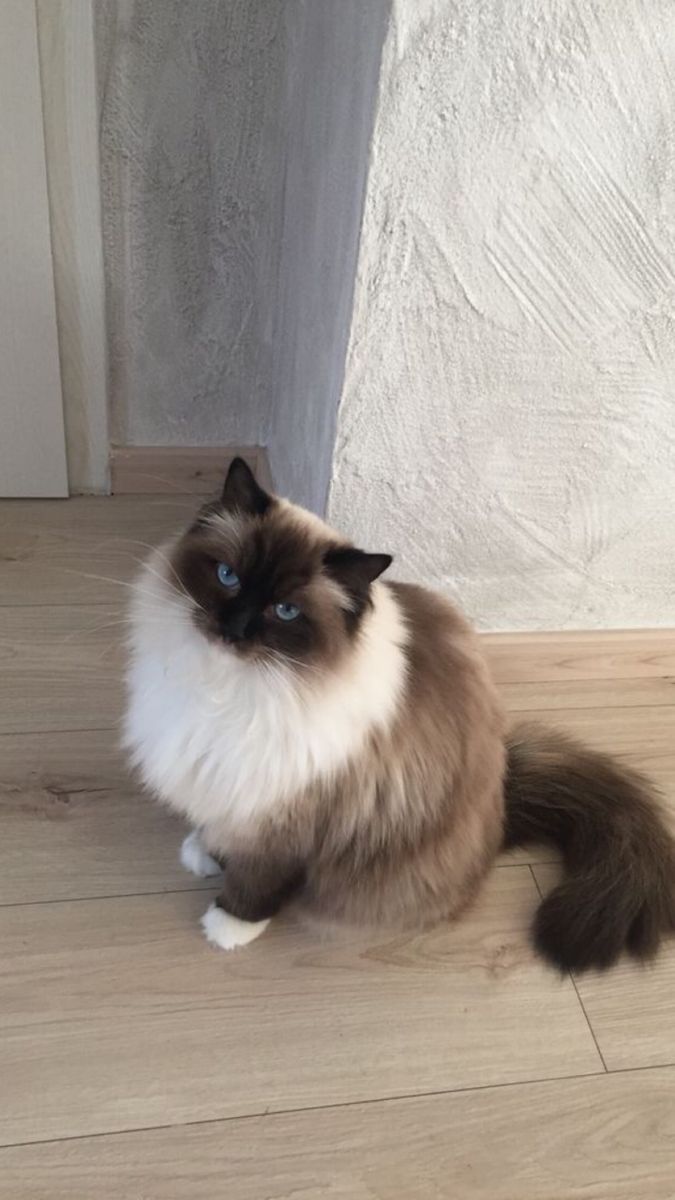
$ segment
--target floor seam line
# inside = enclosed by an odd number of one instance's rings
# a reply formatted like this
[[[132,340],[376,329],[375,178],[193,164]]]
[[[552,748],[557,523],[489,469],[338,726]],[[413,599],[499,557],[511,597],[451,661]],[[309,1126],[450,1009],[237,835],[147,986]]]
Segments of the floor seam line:
[[[603,1071],[599,1070],[565,1076],[550,1076],[492,1084],[474,1085],[451,1089],[436,1089],[430,1091],[366,1098],[290,1108],[279,1108],[221,1116],[199,1118],[194,1120],[70,1135],[59,1137],[8,1143],[0,1146],[0,1157],[4,1150],[123,1136],[141,1133],[149,1133],[237,1121],[288,1116],[368,1105],[387,1104],[488,1091],[496,1091],[506,1088],[531,1086],[597,1079],[608,1080],[613,1077],[631,1073],[658,1071],[675,1067],[675,1062],[640,1065]]]
[[[609,1073],[606,1062],[593,1027],[589,1018],[575,979],[572,972],[568,970],[567,974],[571,981],[583,1014],[594,1043],[605,1074]],[[531,872],[534,883],[540,898],[543,902],[544,897],[534,870],[534,865],[544,865],[542,864],[528,864]]]
[[[70,1135],[36,1141],[17,1142],[0,1145],[0,1151],[25,1146],[31,1146],[115,1136],[137,1133],[150,1133],[157,1130],[188,1128],[194,1126],[277,1116],[295,1115],[314,1112],[321,1112],[366,1105],[384,1104],[446,1096],[452,1096],[514,1087],[608,1077],[609,1073],[597,1070],[584,1073],[562,1076],[549,1076],[538,1078],[505,1081],[500,1083],[469,1085],[456,1088],[434,1089],[429,1091],[370,1097],[305,1106],[285,1108],[268,1108],[261,1111],[195,1119],[190,1121],[136,1127],[131,1128]]]
[[[54,904],[82,903],[106,900],[112,900],[138,898],[154,896],[175,895],[186,893],[197,893],[213,891],[214,887],[209,885],[180,888],[170,888],[151,891],[145,891],[130,893],[115,893],[103,895],[68,897],[29,901],[16,901],[0,902],[0,909],[33,907]]]

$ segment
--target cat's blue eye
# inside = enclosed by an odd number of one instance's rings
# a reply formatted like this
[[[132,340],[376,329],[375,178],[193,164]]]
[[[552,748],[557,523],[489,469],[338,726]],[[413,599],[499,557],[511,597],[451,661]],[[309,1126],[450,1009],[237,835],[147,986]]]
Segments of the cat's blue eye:
[[[300,610],[298,606],[288,603],[279,603],[274,606],[275,615],[282,621],[291,621],[297,618],[300,614]]]
[[[240,582],[239,578],[233,569],[227,563],[219,563],[217,566],[217,576],[220,584],[227,589],[232,589],[238,586]]]

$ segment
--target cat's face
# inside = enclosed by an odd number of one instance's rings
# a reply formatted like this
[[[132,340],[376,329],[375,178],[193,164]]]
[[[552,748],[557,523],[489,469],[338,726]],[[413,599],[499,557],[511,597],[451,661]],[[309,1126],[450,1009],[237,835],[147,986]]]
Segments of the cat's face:
[[[220,502],[206,505],[174,550],[172,562],[177,584],[193,600],[193,621],[206,638],[241,657],[298,666],[334,663],[352,645],[371,602],[370,585],[392,561],[388,555],[366,554],[343,541],[313,515],[268,494],[259,487],[246,463],[237,458],[230,467]]]

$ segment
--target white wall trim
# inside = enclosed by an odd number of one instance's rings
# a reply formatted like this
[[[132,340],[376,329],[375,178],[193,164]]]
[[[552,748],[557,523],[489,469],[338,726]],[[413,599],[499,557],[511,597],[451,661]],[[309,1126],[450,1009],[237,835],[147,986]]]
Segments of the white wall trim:
[[[35,6],[25,0],[5,0],[2,6],[2,33],[0,37],[0,334],[0,494],[4,497],[67,495],[67,475],[48,208]]]
[[[93,0],[36,0],[49,200],[61,373],[70,492],[109,492],[109,454],[104,260],[102,238],[98,119]]]

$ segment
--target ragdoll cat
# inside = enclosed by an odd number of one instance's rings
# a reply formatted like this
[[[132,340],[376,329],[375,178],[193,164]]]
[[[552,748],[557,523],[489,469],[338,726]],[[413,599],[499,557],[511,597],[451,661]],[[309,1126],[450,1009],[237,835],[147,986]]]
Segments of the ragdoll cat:
[[[358,550],[314,515],[264,491],[240,458],[231,465],[220,499],[205,506],[187,532],[151,555],[134,588],[125,741],[145,783],[194,827],[182,846],[182,863],[200,876],[223,870],[222,890],[202,920],[207,939],[228,950],[254,940],[283,906],[326,920],[410,929],[457,917],[471,904],[500,849],[532,840],[552,842],[562,850],[566,878],[539,907],[533,931],[537,949],[561,970],[609,967],[624,949],[640,959],[655,953],[662,935],[675,927],[675,850],[648,782],[607,758],[543,728],[528,726],[506,733],[504,716],[473,632],[445,598],[421,587],[379,581],[391,558]]]

